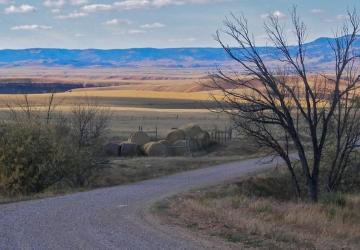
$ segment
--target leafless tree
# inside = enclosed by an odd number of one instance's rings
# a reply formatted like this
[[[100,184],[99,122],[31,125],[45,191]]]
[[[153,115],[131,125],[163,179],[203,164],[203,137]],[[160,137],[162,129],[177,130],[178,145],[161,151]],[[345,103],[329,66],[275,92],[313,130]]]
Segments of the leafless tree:
[[[62,100],[55,97],[55,93],[50,93],[47,99],[46,103],[41,103],[41,105],[37,105],[31,100],[27,94],[22,95],[22,97],[12,102],[6,102],[5,105],[9,114],[9,119],[12,121],[18,121],[16,122],[23,121],[42,122],[43,119],[45,119],[47,125],[55,118],[58,119],[61,112],[57,108],[62,102]],[[58,115],[55,117],[55,112]]]
[[[221,98],[214,96],[220,110],[229,114],[240,131],[254,138],[262,146],[269,148],[284,160],[291,175],[296,194],[300,197],[301,191],[299,184],[300,177],[305,179],[309,199],[314,202],[318,201],[319,185],[319,176],[329,174],[328,186],[329,190],[333,190],[342,177],[350,156],[353,152],[359,136],[359,102],[357,102],[357,89],[359,85],[359,77],[357,69],[358,58],[354,53],[353,46],[358,37],[360,30],[360,18],[355,10],[347,12],[348,18],[344,23],[340,31],[335,36],[334,43],[329,40],[334,56],[334,73],[312,73],[308,62],[306,41],[307,29],[294,7],[291,16],[294,35],[296,39],[296,46],[289,46],[285,26],[278,17],[270,15],[264,23],[266,33],[270,42],[278,52],[276,58],[270,59],[265,56],[256,45],[249,28],[247,19],[243,15],[239,17],[233,15],[224,22],[225,29],[217,32],[216,38],[229,57],[235,61],[238,66],[238,70],[230,72],[221,69],[210,75],[212,86],[222,92]],[[332,138],[336,143],[335,152],[329,156],[331,164],[330,171],[322,170],[324,153]],[[294,150],[298,156],[302,174],[297,174],[294,163],[291,158]],[[236,42],[236,46],[229,46],[224,41],[223,36],[229,37]],[[336,131],[333,137],[331,131]]]

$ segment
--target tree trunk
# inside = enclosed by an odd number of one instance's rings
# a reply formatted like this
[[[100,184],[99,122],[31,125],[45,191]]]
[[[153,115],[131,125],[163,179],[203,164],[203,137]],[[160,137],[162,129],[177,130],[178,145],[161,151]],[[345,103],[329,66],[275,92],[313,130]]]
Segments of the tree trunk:
[[[313,180],[313,179],[308,181],[308,193],[310,201],[314,202],[315,204],[318,200],[318,185],[317,180]]]
[[[285,155],[281,155],[282,159],[283,158],[287,165],[289,171],[291,175],[292,180],[296,195],[298,199],[301,199],[301,190],[298,182],[297,177],[293,168],[292,163],[288,156],[288,155],[283,154]]]

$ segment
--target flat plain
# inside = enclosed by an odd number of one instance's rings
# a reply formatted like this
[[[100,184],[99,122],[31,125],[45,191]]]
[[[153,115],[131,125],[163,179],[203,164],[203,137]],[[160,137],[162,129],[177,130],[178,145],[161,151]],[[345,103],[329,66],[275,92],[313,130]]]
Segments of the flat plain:
[[[125,139],[129,134],[140,127],[147,131],[153,131],[157,129],[159,136],[163,136],[171,129],[189,123],[195,123],[207,129],[228,127],[230,122],[224,115],[212,112],[213,104],[211,96],[218,93],[209,90],[204,85],[208,69],[189,70],[185,69],[176,70],[172,69],[125,69],[119,68],[97,69],[47,68],[22,68],[0,69],[0,84],[6,83],[59,84],[83,84],[83,88],[74,89],[55,95],[55,100],[58,110],[68,112],[75,103],[89,103],[93,105],[99,105],[110,110],[112,114],[110,129],[111,135]],[[25,100],[23,94],[0,94],[0,117],[6,117],[7,105],[17,106]],[[28,98],[32,105],[39,107],[45,106],[51,94],[45,93],[38,94],[29,94]]]

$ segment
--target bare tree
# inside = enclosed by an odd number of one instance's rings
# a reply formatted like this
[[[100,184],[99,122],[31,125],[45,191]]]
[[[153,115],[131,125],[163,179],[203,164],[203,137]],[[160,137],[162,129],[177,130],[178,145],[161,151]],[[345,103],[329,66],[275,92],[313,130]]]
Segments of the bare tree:
[[[9,113],[9,119],[12,121],[21,122],[19,121],[29,122],[29,121],[41,123],[44,118],[48,125],[54,118],[59,119],[62,113],[56,108],[61,104],[62,100],[55,97],[55,93],[50,93],[46,102],[47,103],[40,103],[37,105],[31,100],[27,94],[22,95],[19,99],[12,102],[5,103],[6,108]]]
[[[306,27],[299,17],[295,7],[290,15],[296,40],[296,46],[289,46],[284,26],[278,17],[270,15],[263,25],[269,40],[277,51],[277,57],[270,60],[265,56],[256,45],[249,28],[247,19],[243,16],[237,17],[233,15],[224,22],[225,29],[216,35],[217,40],[226,52],[239,66],[239,70],[232,72],[220,70],[210,76],[212,80],[212,86],[222,92],[222,98],[214,96],[220,110],[229,114],[240,131],[254,138],[262,146],[269,148],[284,160],[291,175],[296,193],[300,198],[299,178],[305,178],[309,200],[316,202],[318,199],[320,174],[327,174],[322,169],[324,151],[330,141],[331,127],[338,131],[333,139],[337,142],[336,152],[331,155],[331,168],[329,172],[329,189],[333,189],[341,178],[346,168],[347,161],[353,152],[356,141],[359,136],[355,131],[359,131],[359,122],[358,115],[359,105],[356,101],[359,79],[356,66],[358,58],[354,55],[353,44],[357,40],[360,29],[360,20],[355,10],[347,12],[348,18],[344,23],[342,29],[336,36],[333,43],[329,40],[334,56],[334,74],[313,74],[307,62]],[[297,154],[302,171],[301,175],[296,173],[295,164],[291,159],[291,154],[294,150]],[[231,47],[223,41],[222,35],[228,36],[236,42],[236,47]]]

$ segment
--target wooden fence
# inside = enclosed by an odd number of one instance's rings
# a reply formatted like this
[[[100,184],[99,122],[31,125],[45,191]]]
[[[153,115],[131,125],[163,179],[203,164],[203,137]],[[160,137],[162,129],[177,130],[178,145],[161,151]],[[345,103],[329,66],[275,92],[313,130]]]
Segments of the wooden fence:
[[[225,145],[230,142],[232,141],[233,137],[233,133],[232,128],[225,128],[224,130],[220,130],[216,128],[214,130],[210,131],[210,136],[211,140],[218,143],[219,144]]]
[[[139,127],[138,125],[138,131],[141,131],[147,133],[151,138],[151,139],[156,141],[157,139],[158,141],[158,128],[156,125],[154,130],[143,130],[143,128],[141,124]]]
[[[219,144],[225,145],[233,140],[233,132],[232,128],[226,128],[223,130],[221,130],[217,128],[213,129],[214,130],[209,131],[210,137],[211,140]],[[152,139],[153,140],[157,140],[159,139],[158,128],[159,127],[155,126],[154,130],[144,130],[142,125],[141,125],[139,126],[138,127],[138,131],[142,131],[147,133]]]

